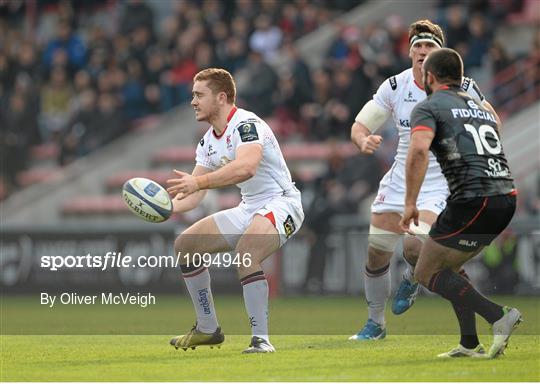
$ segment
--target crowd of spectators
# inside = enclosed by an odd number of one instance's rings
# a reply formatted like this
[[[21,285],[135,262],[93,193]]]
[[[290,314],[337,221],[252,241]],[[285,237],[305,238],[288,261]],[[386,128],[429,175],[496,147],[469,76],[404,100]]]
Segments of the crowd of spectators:
[[[238,95],[238,103],[271,120],[276,133],[284,140],[299,136],[303,140],[348,139],[351,125],[358,110],[368,100],[383,80],[409,66],[407,26],[399,15],[395,15],[360,26],[342,24],[333,17],[361,3],[344,0],[222,0],[176,0],[148,3],[143,0],[94,0],[82,2],[73,0],[43,0],[36,2],[0,1],[0,33],[4,37],[0,46],[0,141],[2,156],[11,161],[2,161],[2,172],[10,185],[17,186],[16,174],[27,166],[29,147],[42,142],[56,143],[59,149],[58,163],[65,165],[124,134],[136,120],[149,115],[162,113],[190,99],[191,78],[198,70],[211,66],[222,67],[245,79]],[[493,27],[505,14],[519,8],[519,2],[482,0],[466,1],[439,0],[435,19],[445,29],[448,45],[463,53],[466,67],[481,66],[490,53],[498,70],[512,61],[499,43],[493,41]],[[337,36],[328,47],[322,47],[323,66],[311,69],[300,55],[295,44],[298,38],[329,22],[336,28]],[[279,69],[273,64],[276,58],[287,58],[288,65]]]
[[[211,66],[223,67],[234,73],[243,68],[251,68],[255,71],[272,71],[266,62],[277,55],[283,41],[292,41],[324,24],[335,15],[356,5],[344,0],[296,1],[206,0],[202,1],[182,0],[148,3],[142,0],[95,0],[82,2],[71,0],[47,0],[33,2],[0,0],[0,83],[2,175],[12,187],[17,185],[16,174],[27,166],[29,147],[39,143],[54,143],[60,148],[58,159],[59,165],[65,165],[124,134],[135,120],[150,115],[164,112],[190,99],[192,77],[198,70]],[[243,97],[259,102],[264,111],[273,112],[272,103],[257,95],[257,87],[244,91]],[[274,73],[266,82],[256,81],[259,88],[274,87],[279,79]]]
[[[225,68],[244,81],[238,91],[238,103],[270,121],[280,140],[299,139],[305,141],[348,140],[356,112],[372,97],[382,80],[410,67],[407,25],[398,14],[362,25],[346,25],[334,17],[362,2],[345,0],[171,0],[148,3],[143,0],[41,0],[33,3],[20,0],[0,1],[0,200],[5,186],[17,188],[17,174],[27,167],[30,147],[40,143],[54,143],[59,149],[57,163],[64,166],[125,134],[137,119],[166,112],[190,99],[192,78],[199,70],[213,66]],[[329,252],[326,242],[332,217],[338,214],[357,212],[363,201],[374,192],[383,173],[393,160],[391,144],[377,152],[377,156],[359,156],[345,158],[337,151],[333,151],[327,171],[313,181],[310,189],[314,192],[306,210],[305,235],[311,243],[311,254],[305,285],[307,291],[318,292],[322,289],[325,260]],[[484,67],[488,61],[496,73],[516,61],[500,42],[494,40],[495,26],[510,13],[520,9],[522,1],[490,0],[438,0],[434,19],[445,31],[447,45],[461,53],[467,70]],[[321,47],[322,66],[311,69],[297,50],[296,40],[329,22],[335,28],[336,36],[327,47]],[[539,55],[540,32],[534,41],[531,55]],[[394,131],[386,130],[381,133],[389,141],[397,139]],[[273,65],[284,58],[286,66]]]

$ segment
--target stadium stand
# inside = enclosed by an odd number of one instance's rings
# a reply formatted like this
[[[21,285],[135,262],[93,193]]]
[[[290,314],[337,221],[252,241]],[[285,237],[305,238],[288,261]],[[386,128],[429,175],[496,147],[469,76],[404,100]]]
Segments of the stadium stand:
[[[114,1],[95,2],[86,8],[64,1],[50,1],[46,7],[38,8],[40,16],[35,21],[36,30],[45,30],[41,45],[23,44],[22,52],[7,48],[4,52],[18,55],[9,73],[27,73],[44,80],[53,69],[51,52],[63,37],[76,46],[85,44],[86,62],[73,57],[60,58],[70,76],[72,93],[73,116],[60,136],[41,134],[41,144],[28,147],[28,155],[13,175],[5,178],[22,188],[43,181],[56,182],[65,172],[54,163],[68,164],[76,158],[87,155],[126,132],[126,128],[118,128],[116,123],[130,119],[129,137],[140,135],[141,144],[151,135],[164,135],[163,112],[189,98],[189,79],[195,71],[205,65],[222,65],[236,72],[239,84],[239,103],[258,110],[267,117],[282,140],[284,153],[303,184],[309,185],[323,172],[331,150],[325,140],[346,140],[354,113],[371,95],[376,86],[387,76],[407,66],[406,26],[419,12],[413,7],[392,8],[392,14],[382,25],[375,21],[389,14],[388,5],[375,2],[346,13],[340,18],[332,17],[351,7],[348,2],[320,2],[313,5],[301,1],[280,3],[276,2],[259,3],[241,2],[230,8],[214,1],[196,2],[171,2],[169,6],[130,1],[125,6]],[[110,168],[103,185],[92,193],[111,192],[131,175],[148,175],[162,182],[171,166],[190,167],[193,160],[193,135],[179,133],[176,140],[162,140],[148,155],[148,160],[140,160],[141,166],[119,167],[117,174]],[[537,90],[529,85],[538,83],[538,72],[523,70],[534,66],[538,58],[532,50],[529,58],[512,59],[499,66],[490,92],[505,116],[510,116],[516,107],[538,100]],[[442,2],[434,8],[442,25],[463,31],[452,44],[456,48],[471,39],[472,27],[464,24],[464,15],[475,11],[474,4],[456,3],[448,7]],[[493,4],[481,18],[476,12],[477,23],[491,25],[500,15],[500,4]],[[257,55],[280,34],[283,55]],[[83,109],[88,103],[93,113],[122,111],[123,115],[111,120],[95,119]],[[100,212],[115,211],[114,197],[105,195],[98,201]],[[29,84],[15,80],[11,87],[13,94],[29,92]],[[268,76],[270,88],[253,89],[250,83]],[[121,20],[116,30],[99,26],[112,17]],[[73,207],[89,204],[62,202],[60,212],[74,212]],[[186,121],[190,112],[171,112],[171,120]],[[84,132],[99,124],[101,131],[90,134],[80,133],[81,125],[90,124]],[[19,18],[13,25],[22,26],[29,10],[17,10]],[[391,158],[392,153],[380,153],[379,158],[383,170]],[[257,21],[249,17],[260,11],[272,17]],[[349,156],[356,152],[351,144],[343,144],[343,153]],[[182,58],[175,57],[175,51],[190,46]],[[532,82],[522,77],[529,73],[537,76]],[[55,33],[50,20],[60,20]],[[22,41],[22,37],[9,28],[9,33]],[[184,142],[187,146],[170,146],[172,142]],[[136,79],[146,87],[141,94]],[[171,101],[171,94],[184,97]],[[248,55],[250,43],[256,47]],[[157,15],[166,15],[159,23]],[[523,94],[518,98],[504,95]],[[115,128],[102,129],[108,124]],[[41,46],[44,54],[37,54]],[[395,139],[389,131],[389,140]],[[23,170],[28,162],[30,169]]]
[[[233,71],[238,83],[238,104],[253,109],[266,119],[277,134],[295,180],[304,192],[306,211],[312,212],[304,228],[313,235],[311,244],[325,257],[341,248],[331,245],[359,228],[375,186],[392,160],[397,136],[391,129],[383,131],[386,145],[373,157],[360,157],[348,139],[350,126],[358,108],[369,99],[382,80],[408,66],[407,24],[420,16],[429,17],[450,29],[451,45],[467,56],[468,70],[505,120],[502,139],[521,192],[520,215],[538,215],[539,146],[538,137],[539,84],[538,65],[540,43],[533,1],[434,1],[412,2],[324,0],[311,2],[305,0],[283,1],[136,1],[99,0],[87,1],[45,0],[18,4],[17,8],[0,3],[0,33],[6,37],[0,48],[0,151],[1,161],[0,194],[3,225],[24,227],[30,225],[124,228],[141,223],[129,213],[118,193],[124,181],[135,176],[149,177],[163,184],[170,176],[171,167],[188,170],[193,166],[194,147],[206,127],[198,125],[188,104],[191,77],[200,68],[219,65]],[[240,196],[234,189],[210,193],[201,209],[165,224],[181,228],[207,213],[236,205]],[[347,243],[344,247],[346,266],[345,290],[357,292],[362,283],[353,275],[360,260],[351,260]],[[303,275],[289,266],[283,266],[283,282]],[[304,275],[320,278],[324,266],[310,266]],[[82,62],[76,51],[82,46],[85,52]],[[46,94],[46,104],[38,99]]]

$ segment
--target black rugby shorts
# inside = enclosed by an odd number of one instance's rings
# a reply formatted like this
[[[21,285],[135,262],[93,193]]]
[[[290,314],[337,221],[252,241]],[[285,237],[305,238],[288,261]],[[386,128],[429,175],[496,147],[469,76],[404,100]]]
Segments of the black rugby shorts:
[[[430,237],[438,243],[447,247],[463,251],[474,251],[483,246],[489,245],[507,226],[511,220],[516,209],[516,198],[515,193],[504,195],[452,200],[447,200],[447,206],[441,213],[429,232]]]

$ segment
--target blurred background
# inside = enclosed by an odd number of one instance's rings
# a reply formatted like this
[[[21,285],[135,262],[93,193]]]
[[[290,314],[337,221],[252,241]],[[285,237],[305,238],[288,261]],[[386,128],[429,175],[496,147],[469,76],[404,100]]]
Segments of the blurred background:
[[[466,75],[473,77],[503,119],[502,139],[519,191],[519,208],[511,227],[468,267],[469,273],[486,293],[539,294],[540,288],[540,0],[405,1],[293,0],[128,0],[0,0],[0,188],[2,237],[0,280],[3,292],[30,292],[39,289],[97,289],[182,291],[178,270],[154,268],[99,271],[79,269],[51,272],[39,267],[41,255],[102,255],[111,250],[131,255],[171,255],[174,236],[196,220],[239,203],[239,192],[234,188],[210,192],[201,207],[161,224],[147,224],[130,213],[119,195],[122,184],[131,177],[147,177],[164,184],[173,168],[191,171],[197,142],[208,127],[196,122],[189,104],[193,76],[201,69],[216,66],[229,70],[237,78],[238,105],[254,111],[274,129],[297,185],[302,190],[306,219],[301,232],[264,266],[274,295],[323,294],[357,294],[363,290],[363,272],[370,207],[380,179],[392,163],[397,143],[397,132],[390,123],[381,131],[386,140],[374,156],[362,156],[349,140],[351,126],[359,109],[369,100],[383,80],[409,67],[407,27],[415,19],[430,18],[444,29],[448,46],[462,53]],[[234,269],[213,268],[213,286],[221,292],[241,292]],[[394,285],[400,281],[403,265],[400,248],[392,263]]]

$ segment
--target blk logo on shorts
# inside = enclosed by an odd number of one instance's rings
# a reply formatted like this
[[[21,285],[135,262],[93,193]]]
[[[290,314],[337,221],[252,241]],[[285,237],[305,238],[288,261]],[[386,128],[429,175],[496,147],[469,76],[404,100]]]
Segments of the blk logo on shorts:
[[[471,241],[463,239],[462,239],[457,243],[460,245],[468,247],[477,247],[478,243],[477,241]]]

